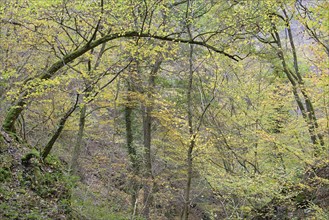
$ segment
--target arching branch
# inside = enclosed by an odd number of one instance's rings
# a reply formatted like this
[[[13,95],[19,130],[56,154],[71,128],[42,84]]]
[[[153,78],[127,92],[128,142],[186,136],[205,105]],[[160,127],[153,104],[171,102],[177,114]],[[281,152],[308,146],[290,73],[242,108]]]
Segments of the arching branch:
[[[69,63],[73,61],[87,52],[95,48],[100,45],[113,40],[123,38],[131,38],[135,37],[144,38],[148,38],[171,42],[184,43],[194,45],[198,45],[207,48],[212,51],[219,53],[235,61],[238,61],[242,59],[237,55],[232,55],[227,53],[222,49],[217,48],[203,41],[198,41],[191,39],[178,38],[167,36],[160,36],[148,33],[142,33],[135,31],[129,32],[108,34],[96,40],[87,43],[83,46],[72,52],[66,55],[60,60],[56,62],[52,65],[42,74],[38,78],[42,80],[47,80],[51,78],[62,68]],[[20,98],[9,110],[4,121],[3,125],[3,129],[8,132],[15,132],[14,125],[18,117],[23,110],[27,100],[27,95],[34,90],[28,90],[21,94],[20,93]]]

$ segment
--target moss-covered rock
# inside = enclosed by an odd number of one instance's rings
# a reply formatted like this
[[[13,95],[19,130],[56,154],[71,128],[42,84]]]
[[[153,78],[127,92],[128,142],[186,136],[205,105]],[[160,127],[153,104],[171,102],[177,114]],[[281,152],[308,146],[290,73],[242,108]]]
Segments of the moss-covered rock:
[[[70,192],[71,179],[63,172],[65,168],[60,161],[53,158],[45,162],[39,161],[37,152],[26,145],[17,143],[14,139],[7,142],[0,142],[1,146],[0,166],[0,219],[71,219]]]

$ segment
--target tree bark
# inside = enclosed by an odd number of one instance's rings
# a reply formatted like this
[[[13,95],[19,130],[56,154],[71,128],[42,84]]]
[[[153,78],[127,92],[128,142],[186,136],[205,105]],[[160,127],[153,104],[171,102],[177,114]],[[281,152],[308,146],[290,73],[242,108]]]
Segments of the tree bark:
[[[44,149],[41,154],[41,157],[43,160],[46,159],[46,158],[50,152],[54,144],[60,135],[64,127],[67,120],[75,110],[77,107],[78,102],[79,98],[79,96],[78,94],[76,100],[74,104],[66,113],[60,120],[58,126],[57,130],[55,132],[44,148]]]
[[[275,40],[278,47],[277,52],[278,56],[281,61],[283,70],[291,84],[295,100],[298,106],[302,113],[302,115],[308,126],[308,131],[310,135],[311,140],[314,145],[320,144],[322,147],[324,144],[323,135],[318,131],[318,125],[316,116],[314,110],[313,104],[308,95],[306,91],[304,86],[304,82],[301,75],[299,71],[296,50],[294,45],[292,33],[290,27],[288,20],[287,21],[287,28],[290,45],[291,45],[294,64],[294,72],[287,65],[283,51],[280,35],[279,34],[274,23],[272,23],[272,26]]]
[[[313,125],[311,126],[313,130],[312,131],[317,136],[318,142],[316,139],[315,143],[319,142],[321,146],[324,146],[324,141],[323,136],[321,132],[317,131],[319,127],[312,102],[307,93],[304,86],[304,81],[301,75],[299,70],[297,54],[294,42],[292,31],[290,27],[289,18],[284,8],[283,10],[284,14],[286,18],[287,24],[287,29],[289,40],[291,46],[293,57],[295,73],[296,73],[298,79],[298,83],[300,87],[300,90],[305,101],[305,106],[308,114],[309,122],[309,123]]]
[[[144,206],[143,215],[146,219],[150,219],[149,213],[150,215],[150,206],[153,200],[152,193],[154,186],[154,177],[152,171],[151,147],[152,137],[152,113],[154,101],[153,95],[155,87],[155,78],[158,71],[162,62],[162,59],[158,59],[153,66],[149,76],[148,85],[147,96],[147,100],[143,107],[143,120],[144,152],[145,167],[144,172],[144,177],[146,181],[144,185],[144,202],[143,200]]]
[[[86,104],[84,104],[81,109],[80,113],[79,124],[79,130],[78,132],[76,144],[75,144],[72,157],[71,166],[71,172],[75,175],[79,174],[78,173],[79,167],[78,160],[80,156],[81,148],[83,140],[83,136],[85,124],[85,120],[87,107]]]
[[[190,55],[189,64],[190,62],[189,81],[187,95],[187,111],[188,121],[190,140],[187,153],[187,181],[185,190],[183,214],[182,219],[187,220],[188,220],[190,204],[190,195],[192,178],[193,166],[193,151],[195,144],[195,136],[193,126],[192,102],[191,93],[192,93],[193,79],[193,63],[192,59],[193,51],[193,46],[190,46]]]
[[[189,74],[187,92],[187,113],[189,132],[190,139],[187,154],[187,180],[185,189],[184,202],[182,218],[184,220],[188,220],[189,213],[190,207],[190,196],[192,179],[193,165],[193,151],[195,144],[195,140],[196,134],[194,133],[193,122],[192,104],[193,74],[194,73],[193,66],[193,55],[194,49],[193,45],[190,45],[189,58]],[[186,16],[187,28],[190,40],[191,39],[193,39],[191,29],[190,22],[192,21],[188,21],[192,18],[193,15],[191,11],[191,1],[189,0],[187,2]]]
[[[87,108],[87,106],[85,102],[82,106],[80,113],[79,124],[79,129],[76,143],[74,147],[71,164],[71,170],[74,175],[78,175],[79,165],[78,160],[80,156],[82,143],[83,143],[83,137],[85,125],[85,120]],[[84,78],[85,84],[85,92],[84,99],[88,98],[90,93],[93,89],[92,83],[91,81]],[[106,43],[103,43],[99,53],[96,60],[93,70],[96,70],[100,64],[101,58],[104,53],[105,49]],[[89,59],[87,64],[88,68],[88,73],[91,74],[92,68],[92,64],[91,59]],[[103,8],[103,1],[101,1],[101,5]],[[90,53],[93,54],[93,48]]]
[[[125,115],[126,137],[126,141],[128,153],[128,155],[130,159],[132,171],[131,184],[131,203],[133,211],[131,220],[132,219],[134,219],[134,216],[137,210],[137,196],[139,185],[137,178],[139,174],[139,167],[136,148],[135,148],[134,144],[133,125],[133,109],[131,97],[130,98],[131,94],[130,94],[133,90],[130,79],[130,75],[127,81],[127,102],[125,108]]]

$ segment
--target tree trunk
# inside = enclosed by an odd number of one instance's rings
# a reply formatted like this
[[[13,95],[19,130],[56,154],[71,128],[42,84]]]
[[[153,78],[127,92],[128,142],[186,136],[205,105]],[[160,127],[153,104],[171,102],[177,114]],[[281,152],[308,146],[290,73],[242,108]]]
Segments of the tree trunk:
[[[155,86],[155,78],[158,71],[162,62],[162,59],[158,59],[154,65],[150,73],[148,83],[147,100],[143,107],[143,127],[144,143],[143,141],[144,147],[144,158],[145,162],[144,175],[146,182],[144,185],[144,207],[143,214],[146,219],[149,219],[150,206],[153,200],[152,196],[152,192],[154,187],[154,177],[152,171],[151,149],[152,133],[152,113],[154,101],[153,95]]]
[[[316,135],[318,140],[315,141],[316,145],[319,142],[321,146],[325,146],[324,145],[323,135],[318,130],[319,127],[318,124],[314,109],[313,104],[308,95],[306,91],[304,86],[304,82],[299,70],[297,55],[294,43],[294,41],[290,25],[288,22],[289,18],[284,8],[283,11],[286,17],[287,21],[287,29],[289,40],[292,50],[293,57],[294,63],[294,67],[298,80],[299,87],[305,102],[305,106],[308,114],[309,122],[310,123],[313,130],[311,131]]]
[[[149,219],[149,211],[150,213],[149,207],[152,202],[152,188],[153,178],[152,170],[151,153],[151,126],[152,122],[151,113],[151,106],[144,106],[143,119],[144,147],[144,161],[145,165],[144,170],[144,181],[145,181],[143,185],[144,192],[143,205],[143,216],[147,219]]]
[[[84,103],[82,107],[80,112],[79,125],[79,129],[76,143],[74,147],[71,164],[71,170],[74,175],[77,175],[79,170],[79,165],[78,160],[80,156],[82,143],[83,141],[83,137],[85,125],[85,119],[86,115],[87,105]],[[96,59],[95,66],[94,64],[93,70],[96,70],[100,64],[101,58],[104,53],[105,49],[106,43],[103,43],[99,53]],[[88,98],[90,94],[90,92],[93,90],[91,81],[84,78],[85,87],[85,92],[84,99]],[[90,58],[87,63],[88,71],[89,74],[91,74],[92,68],[92,63]],[[103,8],[103,1],[101,1],[101,5]],[[93,54],[93,48],[90,53]]]
[[[85,119],[87,107],[86,104],[84,104],[81,109],[80,113],[79,124],[79,129],[77,138],[72,157],[71,166],[71,172],[75,175],[79,174],[78,173],[79,167],[78,160],[80,155],[82,143],[83,141],[83,136],[85,124]]]
[[[132,117],[133,109],[132,102],[130,93],[133,91],[132,86],[130,80],[130,76],[127,81],[127,102],[125,108],[125,115],[126,137],[126,141],[128,153],[130,159],[132,171],[131,186],[131,202],[133,210],[133,212],[132,219],[133,219],[136,212],[137,200],[137,194],[139,186],[137,179],[139,172],[139,166],[138,162],[137,153],[134,144],[134,138],[132,126],[133,126],[133,115]]]
[[[308,131],[310,135],[311,140],[314,145],[320,144],[322,147],[324,144],[323,135],[318,131],[318,125],[316,116],[314,110],[313,104],[308,95],[304,87],[304,82],[301,75],[299,71],[297,57],[291,30],[289,26],[290,25],[287,20],[287,28],[289,39],[292,49],[292,53],[294,61],[294,72],[287,65],[283,51],[280,35],[279,34],[274,23],[272,23],[274,38],[278,47],[277,52],[278,56],[281,61],[283,70],[291,84],[295,100],[298,106],[302,113],[302,115],[308,126]]]
[[[193,125],[192,102],[193,75],[193,55],[194,49],[193,45],[190,45],[189,58],[189,73],[187,93],[187,113],[189,132],[190,140],[187,153],[187,179],[184,198],[184,203],[182,217],[183,220],[188,220],[190,205],[190,197],[192,177],[193,167],[193,151],[195,144],[195,140],[196,134],[195,136]],[[188,18],[192,18],[192,11],[190,16],[191,5],[191,1],[189,0],[188,0],[187,4],[186,15],[186,22],[190,22]],[[190,23],[188,23],[187,26],[189,37],[191,39],[193,38],[191,30]]]
[[[61,133],[64,128],[65,124],[67,120],[75,110],[77,107],[78,102],[79,98],[79,96],[78,94],[76,100],[74,104],[66,113],[60,120],[59,124],[57,129],[50,140],[49,141],[44,148],[43,152],[41,153],[41,157],[43,160],[47,157],[51,150],[54,144],[57,140]]]
[[[193,50],[193,46],[191,46],[190,49],[190,65],[189,82],[187,95],[188,111],[188,121],[190,140],[187,153],[187,181],[185,191],[184,201],[184,205],[182,219],[186,220],[188,219],[190,203],[190,195],[192,178],[193,166],[193,156],[192,158],[193,151],[195,144],[195,136],[193,126],[192,104],[192,100],[191,96],[193,83],[193,67],[192,58]]]

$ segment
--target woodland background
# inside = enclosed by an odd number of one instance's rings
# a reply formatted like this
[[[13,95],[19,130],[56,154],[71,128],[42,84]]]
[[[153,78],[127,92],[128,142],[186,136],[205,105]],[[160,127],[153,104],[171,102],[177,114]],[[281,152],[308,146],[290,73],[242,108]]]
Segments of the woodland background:
[[[1,152],[0,182],[0,219],[329,219],[329,165],[328,161],[329,121],[329,2],[324,0],[57,0],[0,0],[0,121],[2,125],[0,139]]]

